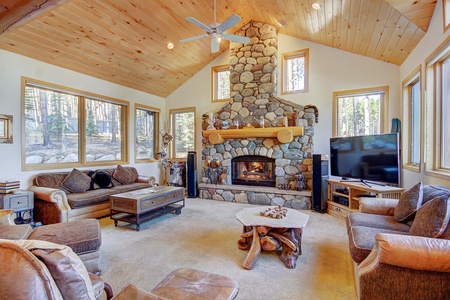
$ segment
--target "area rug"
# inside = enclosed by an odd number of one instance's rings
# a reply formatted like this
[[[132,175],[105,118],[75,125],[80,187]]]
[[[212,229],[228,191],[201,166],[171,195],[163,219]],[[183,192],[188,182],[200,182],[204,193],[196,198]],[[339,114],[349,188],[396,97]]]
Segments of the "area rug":
[[[121,222],[115,227],[114,222],[107,217],[100,220],[102,231],[102,258],[103,271],[102,278],[112,286],[114,292],[117,292],[129,282],[148,292],[159,283],[170,272],[183,266],[227,276],[237,281],[239,285],[239,292],[236,299],[357,299],[352,264],[349,253],[345,221],[327,214],[322,214],[311,211],[301,211],[311,216],[303,233],[302,246],[303,254],[298,258],[296,269],[287,269],[276,252],[262,252],[252,270],[246,270],[241,266],[248,252],[238,249],[237,244],[243,226],[235,217],[236,213],[252,205],[225,202],[195,198],[187,198],[185,207],[180,215],[168,214],[143,223],[139,232],[135,230],[135,226]]]

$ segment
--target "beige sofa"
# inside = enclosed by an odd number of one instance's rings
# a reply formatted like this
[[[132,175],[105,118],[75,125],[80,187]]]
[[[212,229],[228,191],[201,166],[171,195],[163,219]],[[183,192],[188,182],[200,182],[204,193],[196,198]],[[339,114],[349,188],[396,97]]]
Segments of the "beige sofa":
[[[450,213],[450,189],[437,186],[419,184],[402,194],[401,199],[364,198],[360,199],[360,212],[348,214],[347,221],[350,253],[355,265],[355,274],[359,299],[450,299],[450,227],[449,223]]]
[[[137,170],[133,167],[126,167],[118,166],[117,168],[113,168],[97,170],[79,170],[75,169],[70,172],[49,172],[37,174],[33,180],[33,185],[27,189],[34,192],[34,219],[45,224],[49,224],[65,222],[81,219],[102,217],[109,215],[109,197],[114,194],[150,187],[155,184],[155,178],[152,176],[143,176],[138,174]],[[106,171],[110,177],[110,184],[106,187],[100,188],[97,184],[93,184],[94,178],[101,178],[95,174],[100,174]]]

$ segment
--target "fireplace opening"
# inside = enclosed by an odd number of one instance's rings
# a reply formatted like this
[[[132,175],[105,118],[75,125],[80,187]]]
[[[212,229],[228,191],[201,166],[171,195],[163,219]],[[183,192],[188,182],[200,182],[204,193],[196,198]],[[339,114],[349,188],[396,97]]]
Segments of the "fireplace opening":
[[[232,184],[262,186],[275,187],[275,160],[271,158],[261,156],[251,155],[242,156],[236,157],[231,160],[232,170]]]

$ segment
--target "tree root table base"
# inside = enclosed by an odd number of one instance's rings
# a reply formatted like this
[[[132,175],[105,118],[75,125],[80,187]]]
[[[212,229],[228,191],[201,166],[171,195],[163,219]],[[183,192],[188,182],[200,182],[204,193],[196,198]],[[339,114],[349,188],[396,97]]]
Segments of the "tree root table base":
[[[286,218],[280,219],[274,219],[264,216],[262,216],[258,213],[266,208],[257,207],[255,208],[247,208],[236,214],[236,218],[244,225],[240,240],[237,242],[239,249],[249,251],[243,263],[243,267],[249,270],[253,268],[262,250],[269,251],[279,251],[281,248],[280,258],[288,269],[293,269],[296,267],[296,263],[298,256],[302,254],[301,243],[303,230],[310,216],[293,209],[289,209]]]

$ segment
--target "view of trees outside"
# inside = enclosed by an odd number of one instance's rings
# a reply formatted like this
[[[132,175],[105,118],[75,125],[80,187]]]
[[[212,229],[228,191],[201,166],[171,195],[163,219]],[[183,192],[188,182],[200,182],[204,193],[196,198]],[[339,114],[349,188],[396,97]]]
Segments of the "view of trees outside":
[[[337,116],[337,136],[340,137],[365,135],[374,134],[379,134],[381,131],[381,105],[382,93],[377,93],[375,94],[369,94],[353,96],[345,96],[337,98],[338,109]]]
[[[81,161],[79,150],[80,150],[79,142],[82,137],[86,137],[86,161],[103,160],[116,160],[121,159],[120,113],[122,108],[118,105],[97,100],[87,99],[83,97],[33,86],[27,85],[25,89],[25,124],[26,164],[72,163]],[[81,116],[78,110],[80,101],[85,101],[85,108],[86,124],[85,132],[80,138],[79,126]]]
[[[303,90],[305,87],[305,58],[303,55],[302,57],[298,57],[286,60],[287,84],[287,91],[294,91]]]
[[[420,98],[420,81],[418,81],[411,85],[411,117],[410,115],[411,121],[411,159],[410,163],[417,165],[420,163],[420,107],[421,103]]]
[[[156,129],[155,122],[156,112],[140,108],[136,108],[136,159],[146,159],[151,160],[155,159],[155,127]]]
[[[217,73],[218,87],[218,99],[225,99],[230,98],[230,71],[228,70],[226,71],[221,71]]]
[[[194,115],[195,115],[193,111],[188,111],[186,112],[180,112],[172,114],[173,119],[174,131],[174,141],[173,139],[174,147],[174,151],[173,158],[187,158],[187,152],[194,150],[195,135],[194,126],[195,126],[194,119]]]
[[[449,120],[450,112],[450,58],[447,58],[442,65],[442,123],[441,127],[442,133],[441,166],[443,168],[450,169],[450,118]]]

